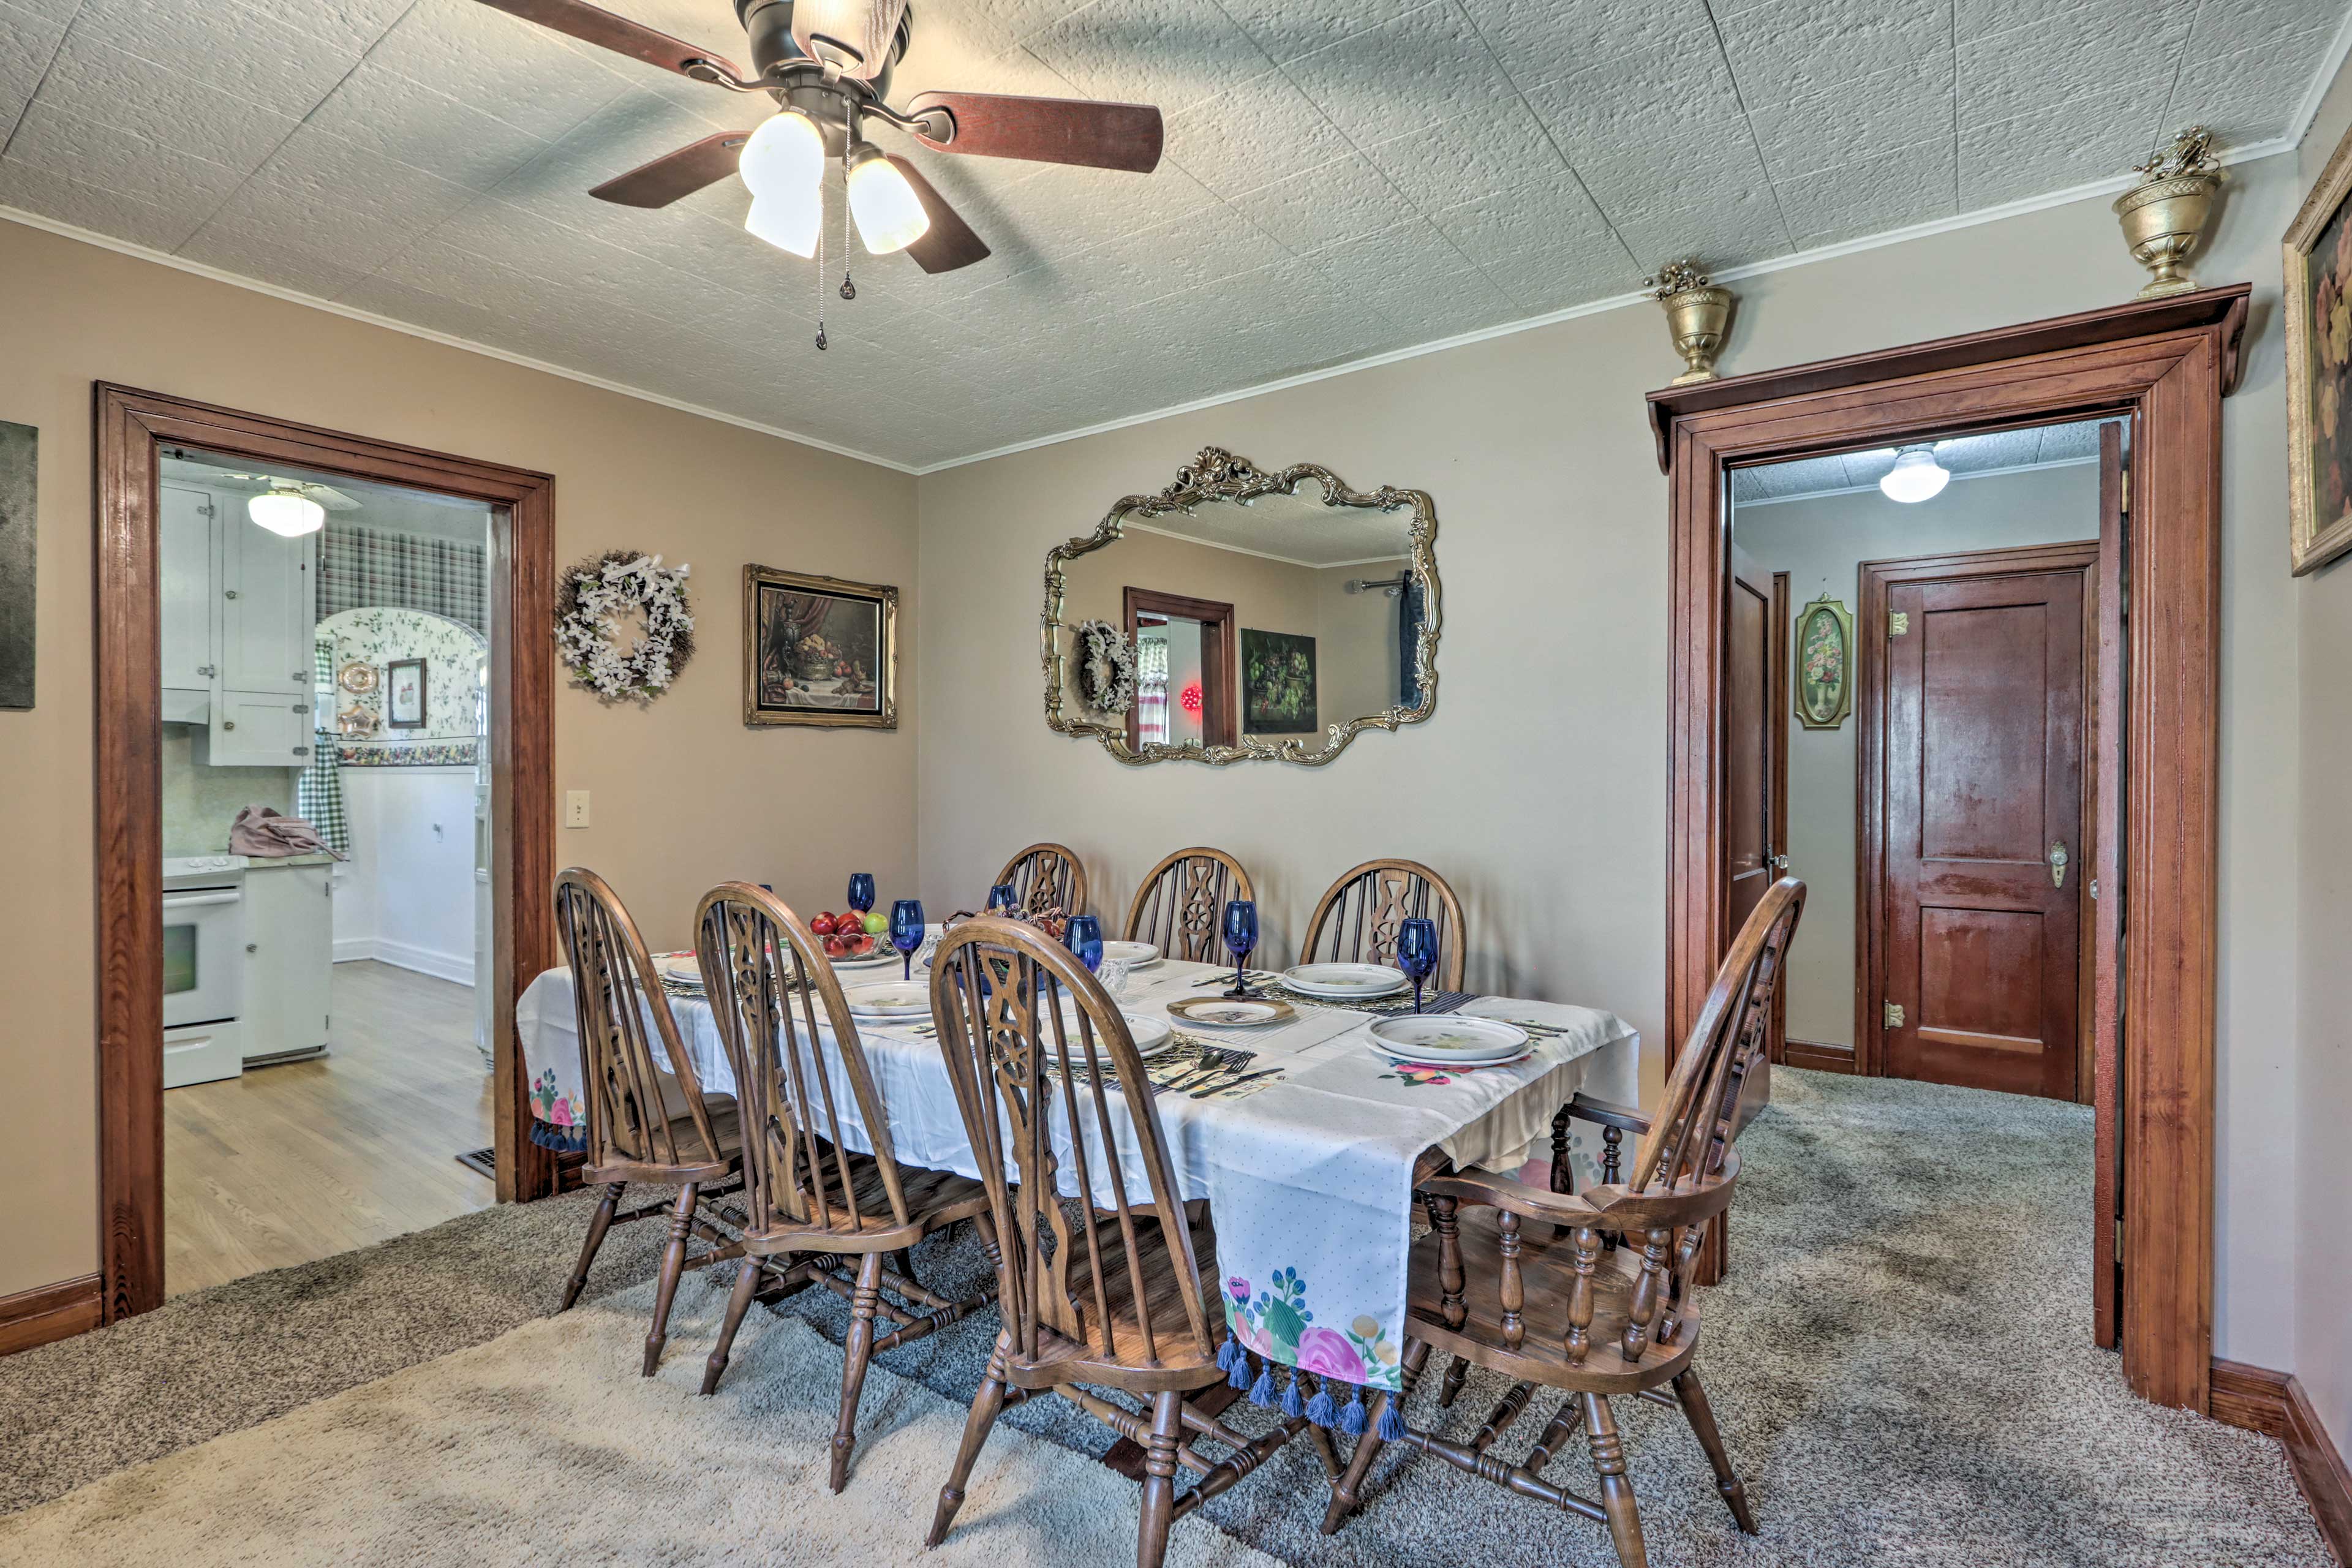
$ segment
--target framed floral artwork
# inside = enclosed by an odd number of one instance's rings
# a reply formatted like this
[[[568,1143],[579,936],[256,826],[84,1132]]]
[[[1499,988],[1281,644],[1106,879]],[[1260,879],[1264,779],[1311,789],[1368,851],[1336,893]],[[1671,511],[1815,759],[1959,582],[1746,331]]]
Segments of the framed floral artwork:
[[[743,721],[750,726],[793,725],[897,728],[896,676],[898,588],[792,573],[754,564],[744,567],[744,660]]]
[[[1852,709],[1853,616],[1846,605],[1825,596],[1805,605],[1796,616],[1794,700],[1796,718],[1807,729],[1835,729],[1842,725]]]
[[[2284,258],[2290,473],[2291,568],[2299,576],[2352,548],[2352,132],[2337,146],[2284,236]]]

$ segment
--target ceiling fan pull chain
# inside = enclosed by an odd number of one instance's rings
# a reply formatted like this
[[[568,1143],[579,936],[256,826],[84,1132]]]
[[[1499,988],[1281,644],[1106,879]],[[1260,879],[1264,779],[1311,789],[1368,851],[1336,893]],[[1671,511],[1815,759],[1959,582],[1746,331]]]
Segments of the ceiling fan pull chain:
[[[819,223],[817,226],[815,268],[817,329],[814,340],[816,350],[824,353],[829,346],[823,316],[824,293],[823,280],[825,274],[825,245],[826,230],[824,191],[821,184],[817,195],[820,206]]]
[[[848,269],[845,265],[844,278],[839,289],[840,297],[845,300],[854,300],[856,296],[856,290]]]

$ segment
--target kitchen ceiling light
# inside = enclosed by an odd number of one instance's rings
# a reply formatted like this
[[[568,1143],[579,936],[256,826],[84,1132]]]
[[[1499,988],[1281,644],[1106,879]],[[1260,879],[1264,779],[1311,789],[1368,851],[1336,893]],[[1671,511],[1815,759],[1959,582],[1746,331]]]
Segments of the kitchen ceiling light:
[[[274,486],[269,490],[248,499],[247,509],[250,521],[268,531],[285,537],[299,537],[318,531],[322,527],[326,510],[317,501],[291,488]]]
[[[901,250],[923,236],[930,226],[929,218],[909,181],[879,150],[866,142],[853,150],[848,160],[847,185],[850,206],[868,252],[878,256]]]
[[[1932,445],[1924,444],[1904,448],[1897,457],[1893,468],[1878,481],[1883,493],[1897,502],[1916,503],[1935,497],[1946,487],[1950,472],[1937,463]]]
[[[738,171],[745,185],[757,196],[795,195],[815,189],[822,178],[826,157],[822,133],[812,118],[796,110],[785,110],[761,123],[739,153]]]

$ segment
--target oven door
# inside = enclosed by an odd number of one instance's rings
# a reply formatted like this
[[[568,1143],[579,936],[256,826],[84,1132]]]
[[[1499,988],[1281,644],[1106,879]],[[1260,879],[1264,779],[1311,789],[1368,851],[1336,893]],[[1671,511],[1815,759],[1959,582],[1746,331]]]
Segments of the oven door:
[[[241,888],[232,885],[168,890],[163,894],[163,952],[164,1024],[167,1029],[230,1021],[238,1017],[244,940]]]

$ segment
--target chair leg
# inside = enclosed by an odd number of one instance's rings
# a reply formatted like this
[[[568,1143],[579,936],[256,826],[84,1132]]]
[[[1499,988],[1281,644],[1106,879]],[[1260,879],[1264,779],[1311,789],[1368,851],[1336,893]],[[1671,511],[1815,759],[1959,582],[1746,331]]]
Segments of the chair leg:
[[[1622,1568],[1647,1568],[1648,1562],[1632,1485],[1627,1478],[1622,1446],[1606,1397],[1589,1393],[1582,1394],[1587,1436],[1600,1483],[1608,1524]]]
[[[1450,1408],[1465,1384],[1471,1365],[1465,1357],[1456,1355],[1447,1368],[1441,1389],[1439,1402],[1441,1408]]]
[[[742,1260],[716,1342],[708,1358],[700,1392],[705,1397],[713,1394],[729,1363],[733,1343],[762,1275],[759,1258],[747,1257]]]
[[[1358,1439],[1349,1468],[1332,1488],[1332,1498],[1321,1528],[1325,1534],[1336,1533],[1349,1513],[1360,1504],[1360,1489],[1383,1443],[1378,1435],[1379,1426],[1392,1399],[1386,1392],[1376,1395],[1369,1409],[1366,1429]],[[1401,1366],[1402,1392],[1392,1397],[1400,1406],[1411,1395],[1424,1365],[1430,1348],[1426,1342],[1408,1340]]]
[[[670,1219],[668,1240],[664,1251],[652,1322],[646,1342],[641,1375],[650,1377],[656,1373],[667,1335],[667,1326],[677,1289],[682,1275],[687,1241],[698,1192],[698,1184],[689,1183],[681,1185]]]
[[[606,1184],[604,1194],[593,1213],[577,1264],[563,1294],[558,1313],[569,1310],[576,1302],[584,1289],[592,1264],[600,1248],[614,1217],[625,1184],[614,1183]]]
[[[1150,1427],[1146,1438],[1145,1470],[1137,1552],[1137,1568],[1162,1568],[1174,1503],[1175,1451],[1181,1436],[1182,1394],[1167,1390],[1154,1396]]]
[[[1749,1535],[1759,1532],[1745,1495],[1744,1484],[1731,1465],[1710,1405],[1694,1368],[1687,1368],[1672,1381],[1674,1389],[1685,1416],[1713,1466],[1720,1492],[1730,1510],[1739,1529]]]
[[[938,1499],[933,1523],[926,1542],[927,1550],[941,1543],[964,1498],[964,1489],[972,1468],[1003,1405],[1005,1394],[1003,1338],[1002,1334],[972,1404],[960,1447],[952,1464],[950,1476]]]
[[[832,1447],[829,1485],[838,1494],[845,1485],[850,1453],[856,1443],[856,1417],[875,1339],[875,1321],[884,1254],[868,1253],[861,1259],[845,1342],[840,1414]]]

